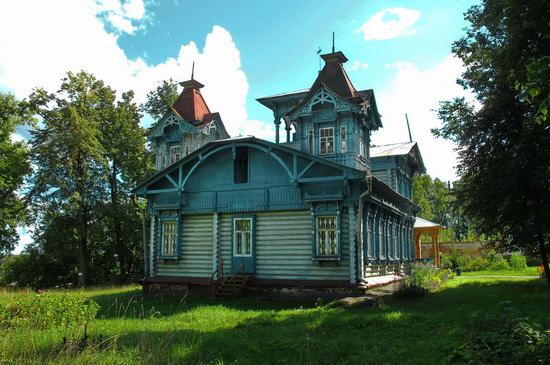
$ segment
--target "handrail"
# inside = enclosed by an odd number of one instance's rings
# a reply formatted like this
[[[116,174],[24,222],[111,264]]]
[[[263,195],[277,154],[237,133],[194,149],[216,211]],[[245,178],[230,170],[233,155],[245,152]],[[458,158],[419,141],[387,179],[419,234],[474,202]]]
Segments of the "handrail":
[[[210,287],[211,291],[214,285],[216,274],[221,274],[221,276],[217,279],[221,279],[222,283],[224,279],[224,259],[221,259],[221,261],[219,265],[218,265],[216,269],[213,273],[210,278]]]

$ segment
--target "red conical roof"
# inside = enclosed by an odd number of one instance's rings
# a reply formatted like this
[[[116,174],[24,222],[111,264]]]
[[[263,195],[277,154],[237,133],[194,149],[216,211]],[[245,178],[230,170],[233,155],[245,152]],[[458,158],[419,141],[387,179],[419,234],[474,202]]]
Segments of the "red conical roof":
[[[183,91],[175,102],[172,108],[178,113],[180,117],[189,122],[196,121],[203,121],[205,115],[211,114],[210,110],[201,94],[200,90],[204,85],[193,79],[180,83],[180,85],[184,87]]]

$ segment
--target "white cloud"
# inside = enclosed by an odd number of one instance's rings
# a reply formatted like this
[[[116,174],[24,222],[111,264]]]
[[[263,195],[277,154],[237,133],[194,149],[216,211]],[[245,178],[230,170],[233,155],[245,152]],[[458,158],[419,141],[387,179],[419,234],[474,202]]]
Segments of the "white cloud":
[[[375,40],[385,40],[395,38],[400,36],[413,34],[416,31],[411,27],[421,18],[421,12],[416,10],[398,7],[384,9],[376,13],[372,16],[360,27],[355,31],[357,33],[363,32],[363,37],[366,41]]]
[[[456,80],[464,70],[463,65],[460,60],[449,55],[433,69],[423,70],[418,69],[414,64],[406,61],[395,62],[392,67],[396,68],[396,75],[389,84],[387,88],[377,91],[377,105],[385,128],[373,133],[372,143],[378,145],[405,141],[409,140],[404,113],[408,113],[413,140],[418,141],[424,162],[430,175],[445,180],[456,180],[455,167],[457,155],[454,149],[455,145],[450,141],[434,138],[429,129],[440,127],[442,123],[438,120],[434,109],[438,109],[439,101],[449,100],[456,96],[465,96],[472,100],[471,94],[467,94],[460,86],[456,84]]]
[[[167,79],[185,80],[189,78],[192,62],[196,63],[195,78],[205,85],[202,92],[211,110],[219,112],[230,135],[250,134],[260,138],[273,139],[273,124],[247,119],[246,98],[249,88],[245,73],[241,68],[240,53],[229,31],[219,26],[214,26],[211,32],[207,34],[204,48],[200,51],[194,41],[173,50],[173,56],[156,65],[149,65],[141,58],[129,59],[116,42],[121,31],[131,33],[139,24],[133,21],[147,19],[147,12],[142,0],[135,0],[123,3],[117,0],[59,0],[54,2],[19,0],[10,3],[0,2],[0,88],[12,92],[20,99],[28,96],[34,87],[39,86],[53,92],[59,88],[60,81],[68,71],[76,72],[83,70],[90,72],[119,92],[134,90],[137,103],[144,102],[147,92],[155,87],[159,81]],[[115,34],[109,33],[102,22],[109,21],[108,14],[115,16],[111,21],[117,22],[116,15],[131,22],[131,27],[123,21],[115,25]],[[27,244],[32,237],[25,233],[20,241]],[[11,136],[15,140],[20,140],[21,133]],[[141,122],[150,123],[151,118],[145,118]]]
[[[143,0],[129,0],[123,3],[118,0],[96,0],[96,9],[97,13],[105,15],[107,20],[119,33],[124,32],[132,35],[138,28],[142,28],[143,24],[146,19],[145,16],[146,12]]]
[[[346,69],[350,71],[356,71],[362,68],[364,69],[369,67],[370,66],[366,63],[361,63],[360,61],[356,60],[349,66]]]
[[[128,3],[123,5],[117,0],[104,0],[97,3],[93,0],[65,0],[52,3],[21,1],[14,2],[8,6],[2,3],[0,9],[0,86],[12,91],[20,98],[24,98],[38,85],[50,91],[56,90],[67,71],[77,72],[82,69],[92,73],[120,92],[130,89],[134,90],[137,102],[143,102],[147,92],[156,86],[158,81],[170,78],[184,80],[189,78],[192,62],[196,61],[195,78],[204,84],[203,94],[212,111],[220,112],[230,135],[237,135],[252,126],[259,137],[267,137],[269,127],[262,128],[261,122],[247,120],[246,99],[249,88],[245,73],[241,68],[240,54],[229,32],[220,26],[215,26],[207,36],[204,48],[200,51],[194,41],[173,50],[175,55],[156,65],[149,65],[141,58],[129,59],[117,43],[118,34],[107,33],[97,11],[106,11],[116,14],[122,13],[137,17],[143,14],[137,10],[122,10]],[[24,23],[19,21],[23,16],[28,20]]]
[[[24,250],[26,246],[32,243],[33,241],[31,234],[32,232],[29,231],[29,228],[21,227],[17,228],[18,233],[20,238],[18,244],[13,252],[13,254],[19,254]]]

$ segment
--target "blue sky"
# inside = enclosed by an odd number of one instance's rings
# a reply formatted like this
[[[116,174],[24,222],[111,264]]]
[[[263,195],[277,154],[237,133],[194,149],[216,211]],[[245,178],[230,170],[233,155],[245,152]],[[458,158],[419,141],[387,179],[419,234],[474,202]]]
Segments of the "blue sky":
[[[451,55],[451,44],[464,33],[463,13],[476,2],[451,0],[441,1],[373,1],[345,0],[333,1],[293,0],[262,1],[106,0],[15,0],[0,2],[0,91],[15,93],[18,98],[25,98],[36,85],[54,91],[67,71],[87,70],[120,92],[133,88],[139,103],[143,101],[147,92],[155,87],[159,81],[170,77],[180,81],[189,78],[192,61],[196,62],[195,78],[205,84],[203,94],[212,110],[220,112],[230,134],[249,134],[268,139],[274,139],[271,112],[254,100],[258,97],[306,88],[312,84],[319,68],[318,48],[330,52],[332,32],[336,34],[336,49],[344,52],[350,61],[344,66],[357,89],[373,89],[385,128],[373,134],[373,144],[408,141],[404,113],[408,113],[414,140],[418,141],[429,174],[444,180],[455,180],[456,155],[452,143],[433,138],[429,129],[440,125],[433,111],[440,101],[467,94],[454,82],[463,70],[462,63]],[[13,138],[24,139],[26,134],[20,130]],[[149,126],[152,118],[144,117],[143,126]]]

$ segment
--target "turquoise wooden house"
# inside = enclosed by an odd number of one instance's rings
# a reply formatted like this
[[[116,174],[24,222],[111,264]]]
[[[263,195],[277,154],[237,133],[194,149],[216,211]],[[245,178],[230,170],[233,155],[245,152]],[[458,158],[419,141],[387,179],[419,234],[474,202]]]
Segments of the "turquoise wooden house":
[[[414,258],[413,226],[418,207],[411,202],[410,187],[412,176],[424,170],[417,146],[412,148],[417,160],[405,155],[404,163],[395,159],[396,172],[403,171],[396,185],[374,171],[369,145],[371,133],[382,127],[373,90],[356,90],[343,67],[346,58],[341,51],[322,55],[325,64],[310,89],[259,98],[259,102],[273,111],[276,134],[274,143],[250,136],[228,138],[219,114],[210,112],[200,93],[201,84],[194,80],[182,83],[184,89],[175,105],[150,129],[148,136],[157,153],[157,172],[134,189],[135,194],[148,200],[147,248],[148,260],[145,290],[177,289],[217,283],[218,293],[223,294],[224,287],[233,294],[247,283],[253,286],[302,287],[340,287],[351,288],[387,282],[406,271]]]

